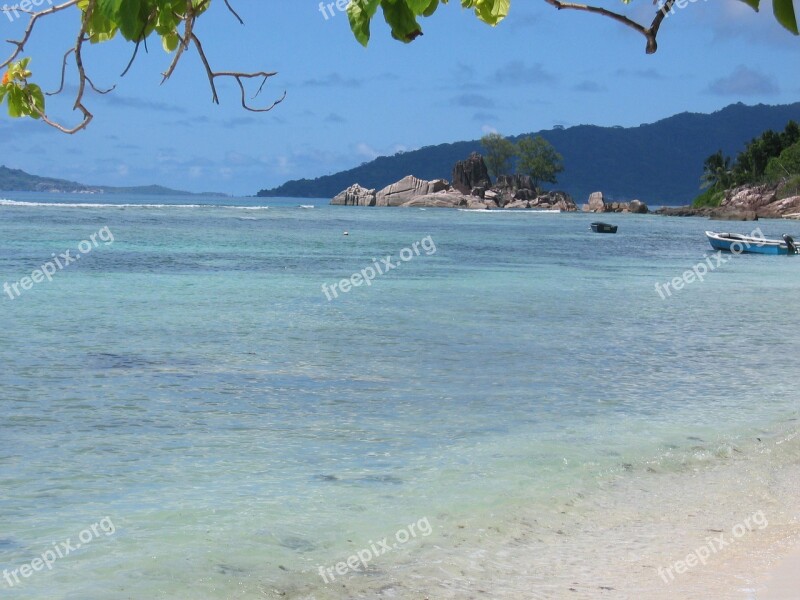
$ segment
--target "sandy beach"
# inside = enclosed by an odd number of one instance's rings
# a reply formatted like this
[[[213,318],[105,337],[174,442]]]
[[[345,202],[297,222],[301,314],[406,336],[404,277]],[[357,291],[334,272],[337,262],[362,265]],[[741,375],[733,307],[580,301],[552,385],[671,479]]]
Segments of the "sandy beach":
[[[800,542],[798,542],[790,555],[780,561],[776,567],[771,573],[766,583],[766,592],[758,600],[794,600],[800,597]]]

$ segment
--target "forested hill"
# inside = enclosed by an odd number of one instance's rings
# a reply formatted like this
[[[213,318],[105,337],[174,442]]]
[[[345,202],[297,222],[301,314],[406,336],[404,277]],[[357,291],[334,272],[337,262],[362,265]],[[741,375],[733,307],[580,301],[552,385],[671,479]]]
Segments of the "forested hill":
[[[67,180],[37,176],[18,169],[12,169],[5,166],[0,166],[0,191],[43,192],[98,194],[132,194],[157,196],[186,195],[220,196],[224,194],[212,193],[197,194],[173,189],[157,185],[129,187],[97,186],[87,185]]]
[[[580,203],[593,191],[601,191],[614,200],[640,199],[650,204],[687,204],[697,197],[705,159],[718,150],[733,156],[744,148],[746,143],[768,129],[782,130],[790,119],[800,120],[800,103],[775,106],[764,105],[750,106],[738,103],[711,114],[683,113],[653,123],[630,128],[583,125],[537,132],[551,142],[564,157],[565,170],[554,187],[568,192]],[[274,189],[262,190],[257,195],[264,197],[332,197],[355,182],[369,188],[381,188],[410,174],[425,179],[450,178],[453,165],[481,148],[478,140],[427,147],[389,157],[381,157],[350,170],[313,179],[292,180]]]

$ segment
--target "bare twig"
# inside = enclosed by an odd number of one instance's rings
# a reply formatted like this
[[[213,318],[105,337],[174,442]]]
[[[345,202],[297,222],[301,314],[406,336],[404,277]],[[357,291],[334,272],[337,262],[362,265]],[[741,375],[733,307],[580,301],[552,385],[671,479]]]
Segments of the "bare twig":
[[[229,2],[229,0],[224,0],[224,2],[229,11],[230,11],[239,22],[241,25],[245,25],[243,20],[240,16],[233,8]]]
[[[231,78],[235,79],[241,91],[241,104],[244,109],[251,112],[267,112],[271,110],[285,99],[286,95],[285,90],[281,97],[265,108],[255,108],[248,105],[246,92],[243,81],[245,79],[263,78],[263,79],[254,97],[257,97],[263,88],[267,80],[278,74],[275,72],[257,72],[251,73],[224,71],[220,72],[216,72],[212,69],[204,51],[202,44],[196,35],[192,34],[192,40],[197,50],[206,71],[209,82],[212,92],[212,100],[215,104],[219,104],[219,99],[215,81],[218,78]]]
[[[646,50],[647,54],[654,54],[657,50],[657,34],[664,19],[676,0],[669,0],[658,10],[654,19],[650,27],[648,28],[626,16],[604,8],[595,6],[570,2],[565,2],[561,0],[544,0],[549,4],[560,10],[567,9],[575,10],[597,14],[610,18],[632,29],[645,36],[647,41]]]
[[[35,13],[31,13],[31,17],[23,36],[20,40],[6,40],[11,44],[16,46],[16,48],[9,58],[0,64],[0,69],[7,66],[23,52],[25,47],[31,36],[38,19],[63,10],[73,6],[77,5],[79,0],[69,0],[66,2]],[[2,9],[2,12],[7,12],[13,9]],[[82,36],[86,28],[82,28]]]
[[[79,75],[78,90],[73,109],[78,110],[83,114],[83,119],[79,124],[72,128],[68,128],[50,119],[45,113],[40,110],[36,109],[36,111],[45,123],[53,127],[66,134],[73,134],[86,128],[93,118],[93,114],[83,105],[83,98],[88,80],[83,63],[82,54],[83,43],[86,39],[86,33],[91,17],[96,5],[96,0],[90,0],[82,19],[82,23],[73,52],[68,52],[65,56],[65,62],[70,53],[74,53],[77,70]],[[90,86],[94,88],[93,84],[89,82]]]

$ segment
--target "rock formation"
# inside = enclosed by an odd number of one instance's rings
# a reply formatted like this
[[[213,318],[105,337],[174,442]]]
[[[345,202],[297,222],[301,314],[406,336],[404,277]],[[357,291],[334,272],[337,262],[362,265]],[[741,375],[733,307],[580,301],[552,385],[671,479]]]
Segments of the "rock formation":
[[[463,208],[480,210],[505,208],[514,209],[555,209],[566,212],[577,211],[577,206],[565,192],[549,192],[537,194],[531,177],[523,175],[501,176],[495,186],[491,184],[484,160],[479,154],[473,153],[467,160],[458,162],[453,169],[454,182],[452,186],[445,180],[426,181],[409,175],[377,192],[356,184],[343,191],[332,200],[331,204],[354,206],[393,206],[414,207]]]
[[[475,152],[470,155],[466,160],[460,161],[454,166],[452,174],[452,184],[455,189],[464,195],[468,195],[472,194],[475,188],[479,188],[488,189],[491,185],[487,167],[482,156]]]
[[[590,195],[588,203],[583,206],[583,212],[602,213],[628,213],[647,214],[649,210],[646,204],[639,200],[633,200],[629,202],[606,202],[602,192],[595,192]]]
[[[384,188],[376,194],[375,206],[400,206],[414,198],[447,190],[450,185],[444,180],[425,181],[410,175],[399,181]]]
[[[727,190],[724,198],[718,207],[705,207],[695,208],[690,206],[676,207],[664,207],[656,212],[668,216],[699,216],[722,220],[756,220],[760,218],[800,218],[800,195],[789,196],[781,199],[781,189],[779,185],[747,185]]]
[[[366,189],[358,184],[354,184],[334,197],[330,204],[335,205],[358,206],[374,206],[376,202],[376,193],[374,189]]]

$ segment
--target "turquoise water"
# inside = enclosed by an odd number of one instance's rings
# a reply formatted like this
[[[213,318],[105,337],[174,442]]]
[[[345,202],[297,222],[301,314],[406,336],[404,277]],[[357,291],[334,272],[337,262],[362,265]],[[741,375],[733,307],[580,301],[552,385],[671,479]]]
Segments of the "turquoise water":
[[[755,436],[784,435],[797,429],[796,368],[800,258],[739,256],[665,300],[654,290],[712,254],[702,232],[715,226],[747,234],[757,225],[622,214],[616,237],[589,233],[590,215],[328,207],[322,201],[245,199],[114,198],[109,207],[93,197],[22,195],[0,205],[0,284],[18,282],[32,270],[105,228],[114,238],[14,299],[0,298],[0,569],[16,569],[107,516],[115,529],[12,587],[0,578],[2,597],[33,599],[199,598],[348,597],[322,581],[317,571],[425,517],[435,530],[429,539],[414,539],[380,558],[376,580],[396,562],[414,563],[419,546],[435,542],[444,561],[458,552],[446,543],[459,518],[483,525],[520,507],[546,507],[592,490],[611,477],[631,482],[652,472],[674,474],[727,460],[735,450],[745,461]],[[361,270],[426,238],[436,248],[329,302],[322,288]],[[788,232],[800,238],[800,223],[761,221],[758,225],[769,238]]]

